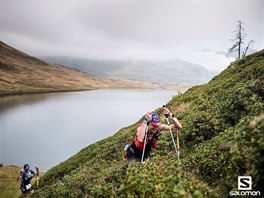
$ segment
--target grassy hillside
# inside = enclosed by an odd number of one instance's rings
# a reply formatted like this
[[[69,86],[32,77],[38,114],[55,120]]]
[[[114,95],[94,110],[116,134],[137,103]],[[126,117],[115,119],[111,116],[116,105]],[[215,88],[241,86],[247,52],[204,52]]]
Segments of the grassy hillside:
[[[208,84],[194,87],[183,94],[173,98],[167,105],[182,123],[183,128],[180,132],[181,150],[181,162],[180,165],[174,153],[169,133],[162,133],[157,149],[151,155],[151,160],[143,164],[137,163],[128,164],[122,157],[124,144],[130,140],[134,133],[137,123],[122,129],[113,136],[98,142],[85,148],[71,158],[49,170],[42,179],[41,187],[33,197],[166,197],[227,197],[230,190],[237,190],[237,176],[242,175],[251,175],[253,179],[253,190],[262,190],[264,179],[264,156],[264,49],[230,65],[225,71],[211,80]],[[163,115],[161,122],[165,122]],[[161,113],[161,108],[156,111]],[[97,131],[89,131],[93,134]]]
[[[21,168],[14,166],[1,166],[0,169],[0,198],[13,198],[18,197],[21,195],[20,186],[20,182],[16,180],[17,177]]]
[[[51,64],[48,63],[28,55],[13,48],[0,41],[0,95],[31,93],[63,91],[89,90],[99,88],[159,88],[158,84],[154,84],[140,81],[124,80],[114,80],[96,77],[81,72],[77,70],[68,68],[61,65]]]

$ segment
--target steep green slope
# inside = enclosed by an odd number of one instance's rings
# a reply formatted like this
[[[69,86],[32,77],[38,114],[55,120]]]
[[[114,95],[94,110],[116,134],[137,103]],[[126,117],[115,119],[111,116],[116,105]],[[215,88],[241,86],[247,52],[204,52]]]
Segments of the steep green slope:
[[[264,167],[264,77],[264,49],[230,65],[226,70],[205,85],[194,87],[185,93],[173,98],[167,105],[182,123],[183,127],[181,131],[181,162],[180,165],[174,153],[169,133],[162,134],[157,149],[153,152],[150,161],[143,164],[137,163],[129,164],[122,159],[124,144],[130,140],[136,128],[137,123],[122,129],[113,136],[98,142],[85,148],[74,156],[48,171],[43,178],[40,190],[33,196],[58,197],[107,197],[111,196],[126,197],[227,197],[230,190],[237,190],[237,176],[242,175],[251,175],[253,179],[253,190],[261,190],[261,186],[264,182],[264,176],[262,167]],[[161,113],[161,108],[156,111]],[[166,122],[163,116],[162,121]]]

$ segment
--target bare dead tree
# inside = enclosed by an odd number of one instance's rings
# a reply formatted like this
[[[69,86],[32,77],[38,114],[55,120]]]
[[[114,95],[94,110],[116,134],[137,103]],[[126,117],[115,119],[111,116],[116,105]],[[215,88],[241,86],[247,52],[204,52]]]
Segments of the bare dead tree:
[[[248,50],[251,44],[252,45],[254,42],[254,40],[250,40],[245,50],[245,53],[244,51],[242,56],[245,57]]]
[[[240,20],[236,22],[239,24],[237,24],[237,28],[234,32],[236,33],[234,39],[231,39],[231,41],[235,42],[231,48],[229,50],[228,54],[238,51],[238,57],[236,58],[240,59],[241,55],[241,47],[244,42],[245,36],[243,24]]]

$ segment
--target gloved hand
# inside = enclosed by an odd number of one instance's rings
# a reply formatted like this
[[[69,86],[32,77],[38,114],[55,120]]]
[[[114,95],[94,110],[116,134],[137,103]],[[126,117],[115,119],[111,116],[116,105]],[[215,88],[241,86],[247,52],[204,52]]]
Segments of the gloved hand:
[[[146,124],[150,123],[151,121],[151,114],[153,113],[147,112],[149,113],[145,114],[143,122]]]

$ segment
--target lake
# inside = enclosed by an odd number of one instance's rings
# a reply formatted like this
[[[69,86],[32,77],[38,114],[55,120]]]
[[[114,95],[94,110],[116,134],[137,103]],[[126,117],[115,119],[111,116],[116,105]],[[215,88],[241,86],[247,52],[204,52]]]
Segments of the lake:
[[[176,91],[165,90],[131,89],[104,89],[91,91],[41,94],[1,97],[0,100],[0,163],[17,165],[21,166],[28,162],[32,167],[37,164],[45,171],[54,166],[67,159],[88,145],[112,135],[122,128],[137,122],[146,112],[154,110],[160,107],[171,99],[173,95],[177,95]]]

